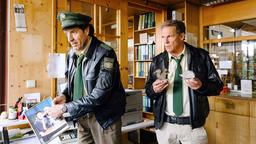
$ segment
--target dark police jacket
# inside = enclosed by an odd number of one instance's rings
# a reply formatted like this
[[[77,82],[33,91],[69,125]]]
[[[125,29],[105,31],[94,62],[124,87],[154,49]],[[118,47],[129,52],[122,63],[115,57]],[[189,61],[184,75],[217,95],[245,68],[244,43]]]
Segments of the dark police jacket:
[[[202,81],[202,87],[197,90],[193,90],[190,88],[188,88],[189,93],[190,109],[190,119],[192,128],[195,128],[203,126],[208,115],[209,111],[209,105],[208,101],[207,96],[215,95],[219,95],[220,91],[222,90],[223,84],[209,56],[207,51],[199,48],[196,48],[186,43],[185,42],[185,46],[188,52],[188,69],[194,72],[196,77]],[[155,128],[160,129],[163,124],[163,121],[166,108],[166,89],[160,93],[156,93],[154,92],[152,84],[157,78],[154,73],[158,69],[165,70],[163,69],[168,69],[169,64],[169,60],[167,50],[153,58],[145,88],[146,88],[146,95],[155,100],[153,107],[154,114],[155,118]]]
[[[125,103],[126,105],[125,97],[125,93],[120,79],[120,75],[119,66],[116,55],[113,49],[97,39],[96,37],[92,37],[92,40],[84,59],[82,63],[82,70],[84,87],[88,94],[83,96],[79,99],[72,102],[73,96],[73,84],[75,72],[76,57],[77,57],[72,49],[68,52],[67,61],[67,69],[66,76],[68,81],[68,85],[63,93],[66,97],[68,102],[66,105],[70,114],[75,121],[87,113],[92,112],[95,114],[97,120],[102,127],[106,128],[117,120],[120,119],[125,110]]]

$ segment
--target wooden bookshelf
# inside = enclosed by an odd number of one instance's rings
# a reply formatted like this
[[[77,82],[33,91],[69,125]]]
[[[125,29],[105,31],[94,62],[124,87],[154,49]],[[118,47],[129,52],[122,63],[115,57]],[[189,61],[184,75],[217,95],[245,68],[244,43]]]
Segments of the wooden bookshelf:
[[[144,88],[145,83],[148,72],[151,62],[152,56],[153,58],[156,54],[156,49],[155,45],[156,39],[155,32],[156,30],[155,25],[156,27],[155,20],[155,12],[149,11],[145,11],[145,12],[138,14],[134,15],[134,24],[133,22],[134,30],[134,85],[133,85],[135,89],[139,89]]]
[[[185,41],[194,46],[197,47],[199,46],[199,6],[188,2],[189,1],[184,1],[171,5],[168,9],[167,19],[179,20],[183,21],[185,23],[186,27],[186,36]]]

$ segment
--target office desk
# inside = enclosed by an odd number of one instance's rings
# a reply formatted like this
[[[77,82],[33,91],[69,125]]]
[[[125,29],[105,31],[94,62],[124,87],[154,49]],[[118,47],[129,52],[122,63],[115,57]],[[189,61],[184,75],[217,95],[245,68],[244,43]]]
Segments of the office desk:
[[[145,120],[142,122],[133,124],[122,127],[122,132],[125,138],[126,139],[127,139],[127,135],[125,135],[129,132],[145,128],[152,126],[153,126],[154,122],[153,120]],[[3,133],[3,129],[8,127],[21,125],[26,124],[28,124],[28,121],[26,120],[0,120],[0,133]],[[20,144],[35,143],[40,143],[36,136],[30,136],[32,137],[18,139],[18,140],[12,141],[9,143],[16,144]],[[60,143],[59,139],[53,139],[55,140],[51,141],[52,144]],[[0,143],[8,143],[6,139],[4,142],[4,138],[3,140],[0,140]]]
[[[6,119],[4,120],[0,120],[0,126],[1,130],[3,127],[16,126],[17,125],[28,124],[28,121],[26,120],[10,120]]]

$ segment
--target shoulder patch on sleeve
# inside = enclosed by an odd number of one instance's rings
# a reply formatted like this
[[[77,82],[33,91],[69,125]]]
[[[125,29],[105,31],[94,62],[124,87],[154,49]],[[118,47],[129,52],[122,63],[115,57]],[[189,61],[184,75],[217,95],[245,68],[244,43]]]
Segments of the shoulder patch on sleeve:
[[[114,64],[114,58],[104,57],[104,61],[103,64],[104,62],[103,67],[106,69],[112,69]]]
[[[113,48],[104,43],[103,42],[100,46],[104,48],[104,49],[111,50]]]

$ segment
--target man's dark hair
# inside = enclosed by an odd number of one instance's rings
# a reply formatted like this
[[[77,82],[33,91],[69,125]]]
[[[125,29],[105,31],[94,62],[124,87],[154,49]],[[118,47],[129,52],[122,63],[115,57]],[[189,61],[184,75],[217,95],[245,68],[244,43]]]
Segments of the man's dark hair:
[[[185,25],[182,21],[176,20],[167,20],[161,25],[161,29],[165,28],[163,27],[168,27],[172,26],[176,27],[176,33],[179,34],[184,33],[185,34],[186,29]]]
[[[78,28],[82,30],[83,32],[88,26],[89,28],[89,34],[87,35],[91,36],[94,36],[94,32],[95,32],[94,28],[92,24],[88,24],[86,25],[76,25],[64,28],[63,30],[65,30],[73,28]]]
[[[63,28],[63,30],[66,30],[74,28],[78,28],[84,31],[89,25],[90,24],[86,25],[74,25],[67,27]]]

